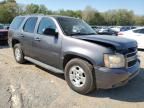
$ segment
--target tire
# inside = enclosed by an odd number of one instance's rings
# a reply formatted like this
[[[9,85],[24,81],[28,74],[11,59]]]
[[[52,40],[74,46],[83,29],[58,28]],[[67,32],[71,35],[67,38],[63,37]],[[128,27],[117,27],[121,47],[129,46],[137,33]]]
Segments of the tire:
[[[93,91],[94,90],[96,85],[95,84],[95,79],[93,70],[93,66],[89,63],[88,62],[78,58],[75,58],[71,60],[66,64],[65,69],[65,79],[70,87],[71,88],[75,91],[81,94],[86,94]],[[78,73],[83,73],[81,74],[77,74],[79,75],[74,74],[78,71]],[[79,83],[76,83],[77,82]]]
[[[21,64],[25,63],[24,54],[23,52],[20,44],[15,44],[13,49],[14,55],[16,62]],[[17,55],[17,53],[18,53],[18,54]]]

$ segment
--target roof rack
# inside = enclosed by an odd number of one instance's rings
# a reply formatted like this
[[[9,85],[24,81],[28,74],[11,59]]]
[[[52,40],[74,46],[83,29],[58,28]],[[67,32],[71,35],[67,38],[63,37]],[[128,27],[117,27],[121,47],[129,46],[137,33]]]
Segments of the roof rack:
[[[19,15],[20,16],[36,16],[41,15],[39,16],[44,16],[44,14],[40,14],[36,13],[37,14],[31,14]]]

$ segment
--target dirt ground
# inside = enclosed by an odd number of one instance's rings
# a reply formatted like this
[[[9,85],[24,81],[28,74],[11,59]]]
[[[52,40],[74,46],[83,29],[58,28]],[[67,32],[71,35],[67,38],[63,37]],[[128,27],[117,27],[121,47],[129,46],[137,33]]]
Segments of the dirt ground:
[[[141,67],[141,71],[139,75],[128,83],[128,84],[122,87],[114,89],[108,90],[100,90],[87,95],[81,95],[71,90],[68,86],[64,79],[64,76],[60,74],[55,74],[46,70],[43,69],[31,63],[27,63],[23,65],[17,64],[14,59],[13,56],[12,50],[6,46],[0,46],[0,108],[144,108],[144,68],[144,56],[144,52],[139,52],[139,55],[142,62]]]

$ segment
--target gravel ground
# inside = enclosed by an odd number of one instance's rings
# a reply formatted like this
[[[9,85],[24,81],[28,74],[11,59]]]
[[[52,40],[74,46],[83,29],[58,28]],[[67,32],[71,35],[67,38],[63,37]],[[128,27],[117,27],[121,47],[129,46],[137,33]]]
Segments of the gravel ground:
[[[144,61],[141,64],[141,71],[139,75],[128,83],[128,84],[122,87],[114,89],[106,90],[100,90],[87,95],[81,95],[71,90],[66,83],[63,75],[55,74],[39,67],[31,63],[28,63],[24,65],[17,64],[14,59],[13,57],[12,50],[9,48],[5,46],[0,46],[0,108],[144,108],[144,74]],[[144,56],[144,52],[139,52],[139,54],[141,61],[144,60]]]

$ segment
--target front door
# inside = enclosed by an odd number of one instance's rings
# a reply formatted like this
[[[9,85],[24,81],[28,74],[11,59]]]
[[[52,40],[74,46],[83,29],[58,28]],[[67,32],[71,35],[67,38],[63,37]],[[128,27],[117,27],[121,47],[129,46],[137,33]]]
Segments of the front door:
[[[46,28],[49,28],[56,29],[56,27],[55,23],[52,19],[47,17],[43,17],[40,22],[37,30],[37,33],[35,33],[35,36],[33,40],[33,51],[32,53],[34,54],[34,58],[46,64],[53,66],[57,68],[59,68],[60,57],[61,51],[61,37],[59,36],[44,35],[43,33]]]

